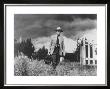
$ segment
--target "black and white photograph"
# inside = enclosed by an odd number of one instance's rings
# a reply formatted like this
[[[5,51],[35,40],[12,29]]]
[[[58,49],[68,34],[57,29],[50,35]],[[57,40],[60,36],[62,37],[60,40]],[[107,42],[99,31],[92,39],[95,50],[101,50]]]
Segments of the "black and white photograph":
[[[96,76],[97,74],[97,14],[14,14],[14,75],[17,76]]]
[[[5,17],[4,21],[5,35],[5,44],[6,44],[5,48],[6,56],[4,61],[5,65],[4,66],[5,70],[4,74],[6,74],[4,78],[6,86],[16,85],[21,86],[32,86],[47,85],[45,86],[52,85],[50,86],[57,85],[70,85],[75,86],[79,85],[80,86],[99,85],[106,86],[107,73],[106,44],[106,5],[62,5],[64,4],[58,5],[29,5],[5,5]]]

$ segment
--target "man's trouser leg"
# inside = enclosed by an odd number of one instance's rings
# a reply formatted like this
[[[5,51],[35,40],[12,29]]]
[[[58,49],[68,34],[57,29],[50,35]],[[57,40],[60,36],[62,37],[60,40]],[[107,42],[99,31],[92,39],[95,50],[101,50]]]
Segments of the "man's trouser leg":
[[[52,57],[53,59],[53,63],[52,63],[54,70],[56,67],[59,63],[60,59],[59,55],[55,54],[53,54]]]

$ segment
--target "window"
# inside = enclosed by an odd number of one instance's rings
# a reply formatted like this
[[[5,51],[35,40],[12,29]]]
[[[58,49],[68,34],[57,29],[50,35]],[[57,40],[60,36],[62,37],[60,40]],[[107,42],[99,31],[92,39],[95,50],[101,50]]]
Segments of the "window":
[[[86,60],[86,64],[88,64],[88,60]]]
[[[88,58],[88,45],[84,46],[86,47],[86,58]]]
[[[93,64],[93,60],[90,60],[90,64]]]
[[[95,64],[97,64],[97,60],[95,60]]]
[[[93,50],[91,45],[90,48],[90,58],[93,58]]]

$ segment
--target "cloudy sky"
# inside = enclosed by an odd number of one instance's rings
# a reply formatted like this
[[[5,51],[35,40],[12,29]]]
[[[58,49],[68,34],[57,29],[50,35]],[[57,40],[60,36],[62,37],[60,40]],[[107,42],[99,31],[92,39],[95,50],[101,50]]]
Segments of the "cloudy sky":
[[[45,39],[49,39],[47,38],[51,36],[56,33],[55,32],[54,30],[55,30],[57,26],[61,26],[64,32],[64,34],[66,41],[68,38],[68,40],[70,39],[75,40],[79,37],[80,38],[84,36],[85,35],[86,35],[88,39],[94,40],[96,41],[97,24],[97,15],[95,14],[15,14],[14,19],[14,35],[15,39],[19,39],[19,37],[22,37],[23,39],[27,38],[40,39],[38,40]]]

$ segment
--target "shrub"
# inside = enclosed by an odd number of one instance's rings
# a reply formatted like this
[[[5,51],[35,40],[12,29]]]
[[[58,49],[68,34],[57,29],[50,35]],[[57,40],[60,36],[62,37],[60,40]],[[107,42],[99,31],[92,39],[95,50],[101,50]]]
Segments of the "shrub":
[[[25,56],[20,56],[20,55],[17,57],[15,57],[14,62],[14,75],[17,76],[27,76],[28,75],[27,70],[28,70],[27,67],[28,69],[28,64],[30,59]]]
[[[53,69],[54,68],[50,65],[45,64],[44,60],[42,60],[38,61],[37,59],[35,60],[30,61],[30,59],[28,57],[24,56],[17,56],[19,57],[15,57],[14,66],[14,75],[17,76],[96,76],[97,74],[97,67],[95,66],[90,66],[90,67],[78,65],[80,64],[76,62],[77,63],[73,62],[65,62],[59,63],[59,64],[54,71]]]
[[[45,64],[44,60],[39,60],[41,61],[35,60],[31,61],[33,62],[29,62],[29,64],[28,68],[29,66],[28,71],[28,75],[31,76],[47,76],[51,74],[52,68],[50,65]]]
[[[22,52],[30,58],[32,57],[32,53],[33,54],[35,49],[31,41],[31,39],[27,39],[26,41],[22,41],[21,45],[20,43],[20,49],[19,47],[20,52]]]
[[[44,60],[39,60],[41,61],[36,60],[30,61],[30,59],[25,56],[17,56],[19,57],[15,57],[14,62],[14,75],[17,76],[46,76],[51,75],[52,67],[49,65],[45,64]]]
[[[48,54],[44,60],[45,64],[51,64],[53,59],[52,60],[52,56],[49,55]]]
[[[34,53],[35,48],[34,47],[31,41],[31,39],[26,39],[28,40],[23,41],[20,43],[15,43],[14,52],[15,50],[15,56],[19,54],[18,53],[22,52],[22,53],[26,55],[30,58],[32,58],[32,57]]]
[[[44,46],[38,50],[36,54],[36,56],[38,60],[41,60],[44,59],[42,60],[46,59],[48,52],[48,51]]]
[[[14,57],[17,56],[18,56],[20,43],[16,43],[15,41],[14,46]]]

